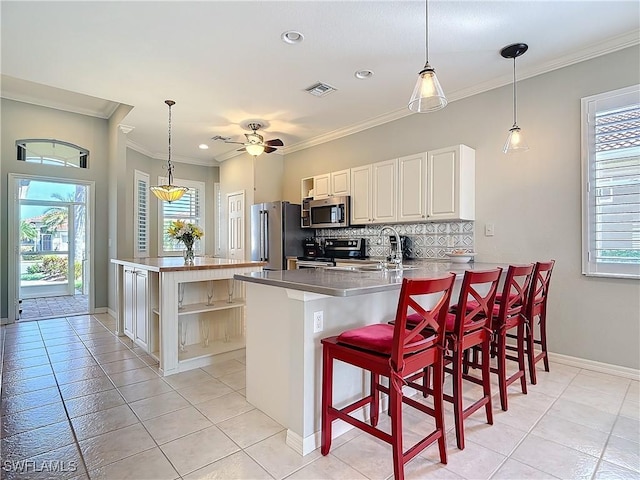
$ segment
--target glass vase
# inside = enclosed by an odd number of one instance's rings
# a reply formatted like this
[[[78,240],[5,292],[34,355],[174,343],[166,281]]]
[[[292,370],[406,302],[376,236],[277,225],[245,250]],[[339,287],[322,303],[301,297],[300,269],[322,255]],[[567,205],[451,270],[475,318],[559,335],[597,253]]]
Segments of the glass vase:
[[[194,255],[193,246],[191,245],[187,245],[185,249],[183,250],[184,262],[185,265],[194,265]]]

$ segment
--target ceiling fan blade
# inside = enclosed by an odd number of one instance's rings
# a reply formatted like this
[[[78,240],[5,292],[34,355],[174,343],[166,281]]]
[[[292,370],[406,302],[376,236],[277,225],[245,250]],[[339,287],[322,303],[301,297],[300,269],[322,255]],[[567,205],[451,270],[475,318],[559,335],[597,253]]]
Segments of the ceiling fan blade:
[[[264,145],[273,146],[284,146],[284,143],[279,139],[272,139],[274,140],[269,140],[265,142],[264,141]]]
[[[244,145],[244,143],[242,142],[229,141],[225,141],[225,143],[230,144],[237,144]]]
[[[241,151],[246,151],[246,149],[244,146],[243,148],[236,150],[240,152]]]
[[[278,149],[269,146],[265,146],[264,148],[264,152],[267,153],[271,153],[277,150]]]

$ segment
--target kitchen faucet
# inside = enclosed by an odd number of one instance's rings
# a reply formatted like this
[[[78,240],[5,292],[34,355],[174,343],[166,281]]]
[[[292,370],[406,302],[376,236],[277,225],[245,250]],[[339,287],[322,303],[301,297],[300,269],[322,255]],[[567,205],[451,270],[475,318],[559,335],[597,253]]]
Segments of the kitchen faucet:
[[[383,226],[379,232],[378,241],[380,241],[385,230],[390,230],[395,237],[396,248],[394,250],[392,245],[391,248],[391,257],[390,255],[391,262],[395,264],[398,268],[402,267],[402,260],[403,256],[401,243],[400,236],[398,232],[394,227],[388,226]]]

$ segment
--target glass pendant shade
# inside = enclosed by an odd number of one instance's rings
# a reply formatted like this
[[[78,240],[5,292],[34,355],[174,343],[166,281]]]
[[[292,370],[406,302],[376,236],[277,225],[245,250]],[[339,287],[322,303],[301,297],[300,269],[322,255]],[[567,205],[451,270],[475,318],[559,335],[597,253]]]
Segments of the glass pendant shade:
[[[189,189],[186,187],[172,185],[163,185],[153,186],[149,188],[155,196],[159,199],[163,201],[171,202],[179,200]]]
[[[502,48],[500,53],[503,58],[513,59],[513,126],[509,129],[509,133],[503,148],[503,153],[507,154],[512,153],[522,152],[529,149],[528,145],[523,136],[521,129],[517,124],[517,118],[516,65],[516,58],[524,54],[528,49],[528,45],[523,43],[516,43]]]
[[[515,125],[509,130],[509,133],[503,148],[503,153],[514,153],[528,150],[529,148],[527,143],[522,134],[521,128]]]
[[[265,149],[264,145],[255,145],[249,144],[251,145],[246,145],[246,150],[249,154],[253,156],[257,156],[263,153]]]
[[[420,73],[408,106],[409,110],[418,113],[432,112],[444,108],[448,103],[443,90],[438,80],[434,69],[427,63],[424,68]]]

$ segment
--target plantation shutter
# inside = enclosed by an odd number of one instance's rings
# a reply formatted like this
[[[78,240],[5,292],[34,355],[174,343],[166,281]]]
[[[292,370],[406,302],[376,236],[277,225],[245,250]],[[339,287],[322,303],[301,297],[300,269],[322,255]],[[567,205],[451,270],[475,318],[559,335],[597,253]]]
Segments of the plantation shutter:
[[[135,170],[134,175],[134,204],[135,220],[134,256],[137,258],[145,258],[149,256],[149,233],[148,229],[149,199],[149,175],[143,172]]]
[[[637,276],[640,272],[640,93],[636,87],[635,91],[621,95],[615,95],[590,101],[588,110],[591,145],[589,156],[589,166],[590,180],[588,185],[589,197],[589,242],[588,261],[591,273]]]
[[[174,180],[174,183],[187,186],[189,187],[188,191],[178,200],[173,202],[161,202],[162,214],[162,226],[163,224],[162,236],[163,252],[182,252],[184,245],[180,242],[169,237],[167,231],[169,226],[172,221],[179,220],[196,224],[204,229],[204,184],[200,182],[189,182]],[[201,240],[196,240],[194,244],[194,251],[202,253]]]

